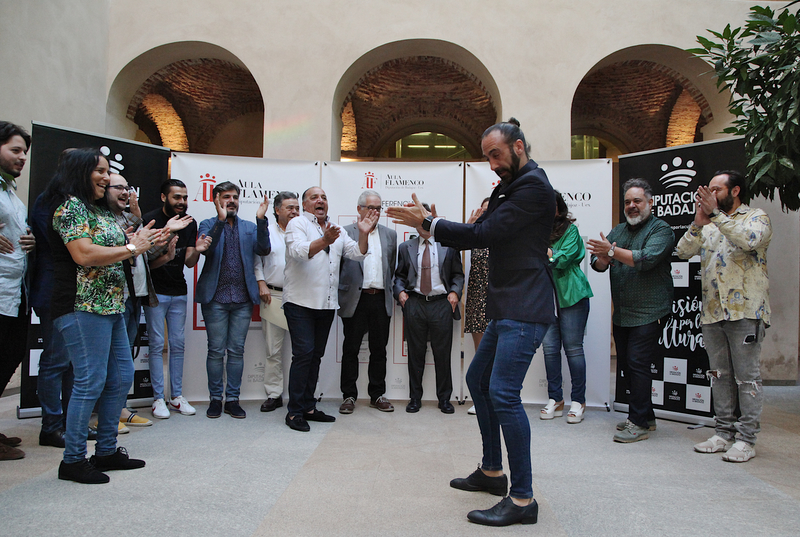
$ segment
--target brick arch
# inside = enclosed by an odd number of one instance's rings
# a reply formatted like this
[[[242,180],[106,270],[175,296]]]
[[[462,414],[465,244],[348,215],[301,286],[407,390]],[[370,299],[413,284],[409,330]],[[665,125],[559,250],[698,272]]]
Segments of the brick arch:
[[[698,141],[699,128],[711,121],[713,117],[708,101],[688,79],[669,67],[648,60],[627,60],[606,65],[586,75],[576,90],[572,106],[572,134],[612,133],[613,137],[621,141],[627,153],[666,147],[670,144]],[[689,139],[673,135],[668,138],[671,126],[673,133],[679,126],[682,131],[690,130]],[[687,93],[690,99],[696,106],[690,109],[686,102]],[[694,123],[687,127],[686,121]],[[681,106],[675,107],[680,100]]]
[[[207,151],[209,145],[225,125],[243,115],[255,112],[264,112],[264,104],[258,85],[248,70],[233,62],[215,58],[180,59],[159,69],[148,77],[136,91],[129,103],[126,117],[138,124],[146,134],[153,125],[161,132],[170,119],[165,115],[154,115],[146,104],[147,97],[157,95],[170,104],[183,124],[190,152],[202,153]]]
[[[375,157],[388,144],[405,135],[420,131],[433,130],[447,135],[461,143],[475,157],[480,156],[480,136],[487,127],[497,122],[500,107],[497,89],[493,79],[480,61],[467,51],[451,43],[434,40],[410,40],[383,45],[359,58],[344,74],[334,96],[333,157]]]

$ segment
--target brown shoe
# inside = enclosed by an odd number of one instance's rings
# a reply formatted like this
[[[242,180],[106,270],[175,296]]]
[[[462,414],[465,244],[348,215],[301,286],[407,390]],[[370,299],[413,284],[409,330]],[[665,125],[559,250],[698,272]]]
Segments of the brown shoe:
[[[22,450],[0,443],[0,460],[15,460],[24,458],[25,454]]]
[[[345,398],[339,408],[339,414],[351,414],[354,412],[355,404],[355,399],[351,397],[347,397],[349,398]]]
[[[14,447],[18,446],[21,442],[21,438],[17,437],[7,437],[0,432],[0,444],[3,444],[7,446]]]
[[[375,408],[383,412],[394,412],[394,407],[385,396],[381,396],[374,401],[370,401],[370,407]]]

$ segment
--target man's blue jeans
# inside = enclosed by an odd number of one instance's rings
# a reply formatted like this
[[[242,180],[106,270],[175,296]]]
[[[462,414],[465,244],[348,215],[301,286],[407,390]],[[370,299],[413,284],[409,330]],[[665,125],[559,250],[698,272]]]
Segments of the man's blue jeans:
[[[585,403],[586,375],[586,365],[583,345],[585,330],[589,312],[589,298],[587,297],[569,307],[561,308],[557,322],[550,325],[542,343],[548,386],[548,394],[550,399],[559,402],[563,400],[562,381],[562,362],[561,351],[562,345],[565,352],[570,372],[572,402]]]
[[[655,363],[662,355],[658,342],[663,326],[658,320],[645,325],[630,327],[624,327],[616,325],[612,327],[617,355],[618,365],[623,372],[629,392],[629,420],[639,427],[648,428],[648,421],[655,421],[655,416],[652,404],[652,380],[651,363]]]
[[[154,399],[164,399],[164,371],[163,358],[165,321],[166,322],[169,350],[170,393],[171,399],[182,395],[182,382],[184,358],[185,326],[187,311],[187,295],[171,296],[158,294],[158,305],[154,307],[145,306],[144,310],[149,338],[149,367]]]
[[[324,354],[331,325],[336,311],[331,309],[317,310],[290,303],[284,303],[284,310],[291,338],[292,348],[292,359],[289,378],[289,401],[287,405],[287,411],[289,415],[301,416],[314,410],[316,403],[314,396],[318,380],[321,359]]]
[[[253,304],[249,302],[225,304],[213,301],[201,305],[205,323],[208,343],[207,365],[208,387],[211,400],[223,400],[223,369],[228,377],[225,389],[225,401],[238,401],[240,394],[241,383],[244,363],[243,358],[246,339],[253,310]],[[224,362],[227,350],[227,363]]]
[[[141,299],[135,296],[129,295],[125,302],[125,310],[123,314],[126,330],[131,347],[135,346],[134,345],[140,324],[141,310]]]
[[[65,463],[79,462],[86,457],[86,445],[89,421],[96,404],[98,416],[97,441],[94,454],[101,456],[110,455],[116,451],[116,439],[120,413],[132,383],[134,370],[129,343],[122,314],[102,315],[79,311],[60,316],[53,321],[54,328],[59,331],[74,370],[74,383],[67,413],[65,447],[63,459]]]
[[[548,328],[547,324],[525,322],[510,320],[491,320],[466,375],[466,381],[474,402],[483,445],[482,469],[491,471],[502,470],[502,454],[500,442],[500,427],[506,444],[510,469],[511,487],[509,495],[515,498],[524,499],[533,497],[530,451],[530,424],[522,403],[520,394],[523,382],[533,357]]]
[[[42,411],[42,431],[48,433],[64,429],[66,412],[72,390],[73,375],[69,358],[59,331],[54,329],[49,308],[36,308],[36,313],[39,318],[43,344],[43,350],[40,356],[39,362],[37,394]]]

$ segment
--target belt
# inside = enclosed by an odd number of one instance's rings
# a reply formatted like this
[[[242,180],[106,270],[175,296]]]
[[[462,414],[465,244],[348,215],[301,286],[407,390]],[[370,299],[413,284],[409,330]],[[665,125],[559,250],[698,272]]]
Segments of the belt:
[[[283,291],[283,288],[271,285],[272,284],[267,284],[267,286],[269,289],[281,292]]]
[[[385,291],[382,289],[369,288],[367,289],[362,289],[362,294],[363,294],[373,295],[382,293]]]
[[[429,302],[444,299],[447,297],[447,294],[434,295],[430,296],[423,295],[412,291],[410,294],[415,296],[421,299]]]

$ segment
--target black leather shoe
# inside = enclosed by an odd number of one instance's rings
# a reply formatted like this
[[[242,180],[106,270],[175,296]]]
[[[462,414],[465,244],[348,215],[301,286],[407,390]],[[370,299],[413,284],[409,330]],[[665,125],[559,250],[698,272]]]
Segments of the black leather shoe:
[[[304,418],[300,416],[293,416],[287,414],[285,421],[288,426],[295,431],[306,432],[310,432],[310,426]]]
[[[316,409],[315,408],[312,412],[306,413],[303,416],[306,421],[325,422],[336,422],[336,417],[325,414],[323,411]]]
[[[15,447],[21,444],[21,438],[17,437],[8,437],[0,433],[0,443],[10,447]]]
[[[58,474],[58,478],[62,480],[68,480],[86,484],[102,484],[107,483],[111,480],[107,475],[97,470],[88,460],[84,459],[74,463],[65,463],[63,460],[60,464]]]
[[[208,418],[220,418],[222,411],[222,400],[211,400],[208,408],[206,414]]]
[[[538,517],[538,505],[535,499],[528,506],[520,507],[514,504],[511,498],[507,496],[492,508],[487,510],[476,510],[469,512],[467,516],[468,520],[474,523],[491,526],[506,526],[517,523],[526,524],[536,524]]]
[[[420,411],[421,405],[420,401],[421,400],[412,398],[409,402],[406,407],[406,412],[411,413],[415,413]]]
[[[232,416],[233,418],[242,419],[246,418],[246,412],[241,407],[238,400],[226,402],[224,406],[224,412]]]
[[[65,448],[65,438],[64,440],[65,430],[60,429],[50,432],[40,431],[39,440],[39,446],[50,446],[60,448]]]
[[[128,454],[126,448],[120,447],[111,455],[103,456],[93,455],[89,460],[90,464],[95,467],[98,471],[124,470],[137,469],[141,468],[145,466],[145,461],[138,459],[131,459]]]
[[[261,405],[260,410],[262,412],[270,412],[275,410],[275,409],[283,406],[282,397],[272,398],[270,397]]]
[[[498,496],[505,496],[508,488],[508,480],[506,475],[494,477],[488,476],[479,468],[466,478],[458,478],[451,480],[450,486],[457,489],[467,491],[485,491]]]
[[[87,438],[87,440],[92,441],[96,441],[97,437],[97,433],[96,429],[92,429],[91,426],[88,431]]]
[[[442,413],[448,414],[452,414],[456,411],[455,410],[452,404],[448,401],[440,401],[438,405]]]

